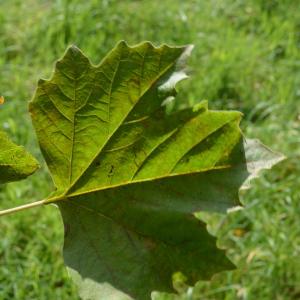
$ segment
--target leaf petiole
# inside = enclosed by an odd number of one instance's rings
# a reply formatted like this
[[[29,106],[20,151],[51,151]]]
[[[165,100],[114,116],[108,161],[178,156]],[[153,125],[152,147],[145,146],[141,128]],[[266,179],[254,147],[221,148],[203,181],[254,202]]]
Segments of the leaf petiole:
[[[39,201],[38,201],[31,203],[19,206],[13,208],[0,211],[0,217],[6,215],[13,214],[13,213],[28,209],[39,206],[43,205],[47,203],[46,200],[41,200]]]

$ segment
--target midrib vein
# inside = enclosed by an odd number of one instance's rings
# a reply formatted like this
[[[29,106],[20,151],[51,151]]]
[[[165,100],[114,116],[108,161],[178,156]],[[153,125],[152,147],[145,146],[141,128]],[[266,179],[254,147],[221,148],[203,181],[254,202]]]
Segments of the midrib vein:
[[[177,63],[178,59],[178,57],[176,60],[171,63],[161,71],[149,86],[139,97],[132,107],[116,127],[114,131],[110,134],[105,142],[100,149],[92,159],[87,165],[87,166],[81,173],[74,181],[66,191],[65,191],[64,195],[65,197],[68,193],[76,184],[85,173],[99,155],[110,141],[123,122],[124,122],[129,115],[134,109],[139,102],[150,89],[157,83],[159,79],[163,76]],[[71,160],[71,165],[72,167],[73,159],[73,153],[72,155]],[[72,143],[72,154],[74,146],[74,143]],[[75,113],[74,115],[74,121],[75,119]],[[178,56],[180,57],[182,53]],[[75,128],[75,126],[72,127]]]
[[[224,165],[222,166],[213,166],[213,167],[196,170],[192,172],[178,173],[176,173],[154,177],[142,179],[130,181],[128,181],[121,183],[113,185],[105,186],[98,188],[93,189],[75,193],[71,193],[71,194],[64,193],[61,195],[50,198],[45,202],[50,203],[52,203],[77,197],[90,194],[93,193],[116,188],[130,185],[156,181],[163,179],[167,179],[181,176],[185,176],[202,173],[212,171],[226,169],[228,169],[237,166],[235,165]]]
[[[74,83],[74,92],[73,109],[73,122],[72,133],[71,142],[72,140],[71,153],[70,163],[69,172],[69,183],[70,185],[72,180],[73,164],[74,145],[75,143],[75,126],[76,108],[76,102],[77,92],[76,94],[77,87],[77,83],[78,77],[77,79],[77,74],[75,74]]]

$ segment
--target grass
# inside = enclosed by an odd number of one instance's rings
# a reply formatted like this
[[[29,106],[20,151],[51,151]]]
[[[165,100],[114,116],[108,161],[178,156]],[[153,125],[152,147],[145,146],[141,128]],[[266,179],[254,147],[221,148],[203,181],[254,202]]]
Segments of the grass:
[[[15,141],[24,145],[42,162],[27,111],[27,104],[32,95],[38,78],[50,76],[54,61],[62,55],[67,45],[76,43],[96,64],[118,40],[125,39],[131,44],[150,39],[156,44],[196,44],[190,63],[191,79],[179,85],[178,104],[183,105],[192,104],[207,98],[211,108],[240,109],[245,115],[242,126],[247,136],[259,138],[274,149],[282,152],[289,158],[260,179],[253,181],[253,188],[241,197],[248,208],[223,216],[212,217],[210,229],[220,237],[219,244],[230,248],[228,255],[239,267],[237,271],[216,275],[211,283],[201,282],[179,299],[209,299],[244,300],[261,299],[291,300],[300,298],[300,211],[298,190],[300,185],[300,105],[300,12],[296,1],[282,0],[232,0],[190,1],[169,0],[135,1],[123,0],[83,1],[1,0],[0,7],[0,92],[6,99],[6,105],[0,108],[0,125]],[[57,208],[49,206],[1,218],[0,225],[2,236],[0,240],[0,300],[78,299],[75,287],[68,277],[60,254],[63,237],[62,223]],[[29,180],[0,187],[0,205],[3,209],[43,198],[52,190],[51,181],[43,163],[43,168]]]

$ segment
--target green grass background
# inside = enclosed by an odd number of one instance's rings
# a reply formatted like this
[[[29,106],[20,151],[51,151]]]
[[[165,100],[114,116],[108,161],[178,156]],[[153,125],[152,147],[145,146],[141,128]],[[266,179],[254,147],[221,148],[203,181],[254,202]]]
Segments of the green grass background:
[[[200,283],[186,291],[179,299],[209,299],[280,300],[300,299],[300,207],[299,202],[300,170],[300,3],[296,0],[171,0],[131,1],[127,0],[77,1],[0,0],[0,94],[6,98],[6,104],[0,108],[0,126],[17,142],[26,146],[42,162],[42,169],[28,180],[0,187],[0,205],[2,209],[41,199],[51,191],[52,185],[39,151],[27,110],[28,103],[33,93],[38,79],[50,76],[55,60],[61,56],[68,45],[75,43],[96,63],[122,38],[132,44],[148,39],[158,45],[164,43],[175,45],[193,43],[195,47],[190,63],[191,78],[179,86],[178,104],[192,104],[205,99],[209,100],[210,107],[216,109],[238,109],[244,113],[243,129],[248,137],[257,137],[275,150],[282,152],[289,158],[253,183],[253,188],[241,196],[247,208],[224,216],[214,216],[210,229],[220,237],[219,245],[229,247],[228,255],[238,267],[236,271],[223,273],[214,277],[211,283]],[[0,300],[11,300],[78,299],[76,289],[64,269],[61,253],[63,238],[62,223],[57,209],[52,205],[0,218]],[[167,296],[155,299],[175,299]]]

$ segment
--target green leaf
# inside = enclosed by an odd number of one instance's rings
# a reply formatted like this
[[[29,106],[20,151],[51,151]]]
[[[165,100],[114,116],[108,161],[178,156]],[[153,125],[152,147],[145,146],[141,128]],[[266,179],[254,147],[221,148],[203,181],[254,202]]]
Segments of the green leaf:
[[[18,146],[11,141],[10,141],[8,137],[4,132],[0,131],[0,145],[1,149],[0,156],[0,184],[1,184],[13,181],[17,181],[23,179],[27,177],[36,171],[39,166],[37,162],[22,146]]]
[[[125,42],[121,42],[96,66],[92,65],[79,49],[71,46],[61,60],[57,62],[53,77],[49,81],[41,80],[33,100],[29,106],[41,148],[57,189],[47,202],[59,204],[65,226],[64,259],[80,289],[82,299],[149,299],[153,290],[172,292],[172,274],[182,272],[190,285],[198,280],[210,278],[214,273],[233,267],[223,251],[217,248],[215,239],[207,233],[205,224],[193,216],[196,211],[222,211],[239,204],[238,191],[249,175],[243,140],[239,126],[241,113],[233,111],[209,111],[206,102],[168,115],[165,103],[176,95],[175,86],[177,82],[187,77],[184,71],[185,61],[191,50],[191,46],[177,47],[162,46],[158,48],[149,43],[144,43],[130,48]],[[267,157],[272,152],[262,146],[259,152]],[[256,166],[255,172],[265,167],[263,163]]]

